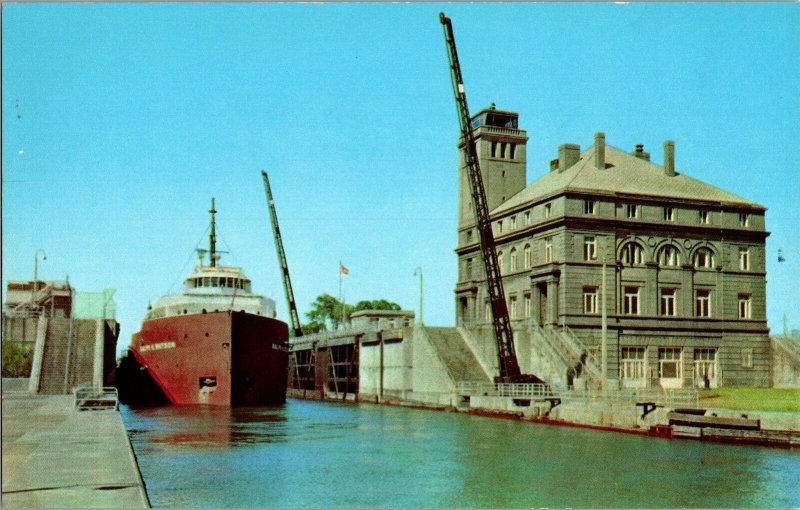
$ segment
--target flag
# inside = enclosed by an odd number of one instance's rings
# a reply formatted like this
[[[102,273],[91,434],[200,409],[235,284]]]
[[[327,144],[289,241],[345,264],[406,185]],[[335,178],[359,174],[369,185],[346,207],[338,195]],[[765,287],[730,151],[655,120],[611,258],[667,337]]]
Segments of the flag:
[[[340,264],[340,273],[344,275],[348,275],[349,273],[349,269],[344,266],[343,265],[340,260],[339,266]]]

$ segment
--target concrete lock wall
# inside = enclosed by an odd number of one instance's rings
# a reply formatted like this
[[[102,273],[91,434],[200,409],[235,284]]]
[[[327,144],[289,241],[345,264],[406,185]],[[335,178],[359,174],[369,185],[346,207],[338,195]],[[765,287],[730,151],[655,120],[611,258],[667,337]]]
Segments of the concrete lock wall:
[[[382,386],[383,394],[401,395],[411,391],[411,372],[410,347],[407,337],[401,341],[383,342],[383,361],[381,365],[381,343],[362,344],[360,348],[359,371],[359,393],[366,395],[381,396],[381,372],[383,377]]]

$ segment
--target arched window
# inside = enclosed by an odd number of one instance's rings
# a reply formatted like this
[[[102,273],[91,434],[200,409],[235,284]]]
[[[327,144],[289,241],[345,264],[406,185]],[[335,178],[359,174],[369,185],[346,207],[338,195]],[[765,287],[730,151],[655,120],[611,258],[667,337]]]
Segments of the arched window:
[[[659,262],[662,266],[675,267],[680,266],[680,257],[679,250],[675,246],[671,245],[667,245],[662,248],[659,255]]]
[[[510,252],[510,272],[515,272],[517,269],[517,252],[516,248],[512,248]]]
[[[497,253],[498,268],[501,275],[504,273],[504,253],[501,251]]]
[[[524,247],[524,268],[530,268],[532,265],[532,253],[530,244],[526,244]]]
[[[644,263],[644,250],[637,242],[629,242],[623,246],[621,253],[622,262],[626,265],[640,265]]]
[[[710,249],[706,248],[699,248],[696,252],[694,256],[694,266],[699,269],[713,269],[715,266],[714,261],[714,257],[713,253]]]

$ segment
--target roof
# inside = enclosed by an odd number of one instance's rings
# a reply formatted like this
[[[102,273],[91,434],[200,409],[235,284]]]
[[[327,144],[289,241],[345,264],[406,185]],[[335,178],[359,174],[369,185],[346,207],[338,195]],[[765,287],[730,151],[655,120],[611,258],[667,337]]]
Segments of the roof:
[[[584,152],[577,163],[563,171],[552,171],[538,179],[492,211],[492,215],[498,214],[529,202],[546,197],[567,192],[581,192],[607,194],[639,195],[654,198],[659,198],[704,201],[750,208],[766,209],[761,205],[729,192],[679,173],[674,176],[669,176],[664,173],[664,167],[610,146],[606,144],[605,156],[607,169],[603,170],[594,167],[595,148],[591,147]]]

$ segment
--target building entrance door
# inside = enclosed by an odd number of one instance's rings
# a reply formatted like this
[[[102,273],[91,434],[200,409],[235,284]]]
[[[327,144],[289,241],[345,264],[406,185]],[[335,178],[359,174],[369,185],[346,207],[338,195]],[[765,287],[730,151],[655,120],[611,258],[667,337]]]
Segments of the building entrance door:
[[[545,283],[537,283],[539,299],[538,308],[538,321],[541,326],[547,323],[547,309],[548,305],[547,284]]]

